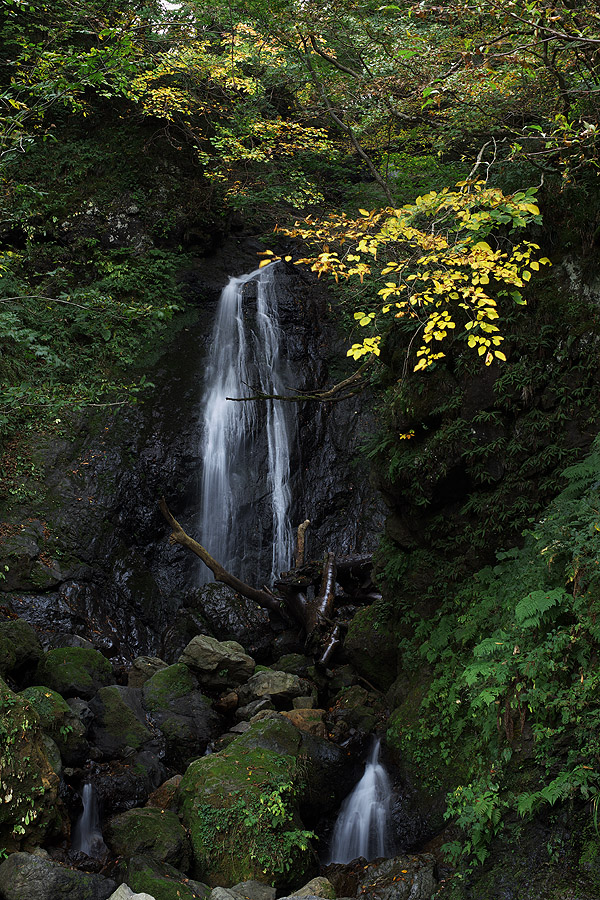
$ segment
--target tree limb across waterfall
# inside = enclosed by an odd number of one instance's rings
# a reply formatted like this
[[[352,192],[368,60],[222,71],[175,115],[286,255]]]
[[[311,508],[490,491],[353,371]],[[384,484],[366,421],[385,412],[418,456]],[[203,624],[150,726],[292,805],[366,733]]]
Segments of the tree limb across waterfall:
[[[216,581],[224,583],[240,594],[252,600],[262,607],[277,612],[281,612],[281,604],[278,598],[266,591],[256,589],[243,582],[224,569],[222,565],[210,555],[204,547],[188,535],[171,513],[163,496],[159,502],[160,509],[164,517],[172,529],[169,541],[171,545],[178,544],[189,549],[200,558],[211,571]]]
[[[357,370],[345,379],[328,389],[309,391],[295,390],[295,392],[287,395],[268,394],[248,384],[255,393],[251,396],[243,397],[225,397],[229,401],[244,402],[260,400],[278,400],[292,402],[314,401],[321,402],[337,402],[351,398],[364,389],[367,383],[363,377],[365,368],[371,363],[374,357],[371,355]]]

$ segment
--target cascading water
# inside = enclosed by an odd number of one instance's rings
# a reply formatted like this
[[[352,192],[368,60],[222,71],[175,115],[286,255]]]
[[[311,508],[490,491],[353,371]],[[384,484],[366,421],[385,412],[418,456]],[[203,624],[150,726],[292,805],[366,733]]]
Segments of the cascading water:
[[[287,367],[280,357],[280,336],[278,301],[274,281],[274,264],[237,278],[232,278],[222,292],[217,310],[206,375],[202,458],[203,464],[201,487],[200,541],[221,564],[238,577],[253,582],[276,577],[291,564],[293,538],[289,517],[291,495],[289,486],[290,458],[293,430],[288,404],[270,400],[235,402],[226,398],[251,396],[258,391],[267,395],[283,393]],[[256,306],[244,298],[244,287],[250,281],[256,281]],[[272,548],[269,561],[260,563],[266,547]],[[205,567],[200,582],[205,583],[212,579]],[[258,508],[265,505],[271,510],[262,517]]]
[[[84,783],[82,791],[82,800],[83,810],[73,829],[72,847],[73,851],[80,851],[93,858],[102,858],[109,852],[103,840],[97,801],[95,790],[91,783]]]
[[[391,855],[389,828],[391,793],[391,785],[385,769],[379,761],[380,741],[376,740],[370,752],[363,776],[341,807],[332,837],[329,862],[340,863],[347,863],[362,856],[368,860]]]

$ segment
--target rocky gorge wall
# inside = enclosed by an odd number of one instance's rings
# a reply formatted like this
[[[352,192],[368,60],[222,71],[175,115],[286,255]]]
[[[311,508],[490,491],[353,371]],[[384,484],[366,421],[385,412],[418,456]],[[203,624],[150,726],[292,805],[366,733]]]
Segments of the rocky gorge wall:
[[[0,545],[0,599],[10,611],[30,621],[52,646],[66,632],[84,637],[111,657],[127,658],[160,649],[160,636],[195,586],[198,561],[166,544],[166,528],[156,504],[163,494],[188,532],[194,533],[200,467],[200,423],[204,358],[218,295],[230,275],[255,269],[259,244],[248,238],[228,241],[217,254],[198,260],[180,275],[190,312],[164,347],[159,347],[143,371],[153,387],[147,389],[139,405],[91,410],[59,423],[54,431],[35,438],[29,452],[34,474],[24,479],[27,497],[4,511]],[[356,450],[371,419],[360,399],[337,405],[304,404],[298,411],[298,437],[292,460],[293,524],[310,518],[309,554],[371,552],[383,523],[381,509],[365,465],[356,464]],[[333,322],[327,322],[323,292],[292,268],[280,265],[280,307],[286,354],[296,378],[295,388],[321,387],[329,381],[329,366],[344,354]]]

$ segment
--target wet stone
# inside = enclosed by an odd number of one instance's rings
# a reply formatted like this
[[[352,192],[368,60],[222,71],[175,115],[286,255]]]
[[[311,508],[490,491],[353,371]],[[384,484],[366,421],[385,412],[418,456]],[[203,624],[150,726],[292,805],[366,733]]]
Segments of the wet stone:
[[[158,671],[167,667],[167,663],[157,657],[142,656],[135,659],[128,674],[128,687],[140,687]]]
[[[220,642],[207,635],[198,635],[189,642],[178,662],[185,664],[196,673],[202,685],[209,687],[223,687],[234,686],[245,683],[252,675],[255,667],[255,661],[247,655],[241,645],[233,641]]]

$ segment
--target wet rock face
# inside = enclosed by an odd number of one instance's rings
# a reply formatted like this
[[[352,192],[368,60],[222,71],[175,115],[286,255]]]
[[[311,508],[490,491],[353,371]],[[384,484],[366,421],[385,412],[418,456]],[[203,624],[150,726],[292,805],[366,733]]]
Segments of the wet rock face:
[[[195,534],[201,461],[201,402],[205,355],[218,295],[230,275],[253,270],[259,245],[247,240],[244,246],[232,241],[217,257],[200,261],[181,277],[186,294],[197,306],[197,320],[179,332],[157,361],[148,367],[147,377],[153,384],[136,406],[101,409],[63,422],[64,432],[40,438],[34,452],[46,473],[42,496],[10,511],[7,529],[0,536],[0,566],[9,566],[8,577],[0,583],[3,601],[35,627],[45,647],[56,646],[56,634],[86,636],[102,653],[118,662],[141,655],[160,655],[171,663],[198,630],[236,641],[245,633],[246,649],[269,663],[273,633],[265,611],[251,612],[246,603],[234,607],[223,593],[209,597],[194,597],[201,563],[187,551],[167,545],[168,530],[156,505],[162,494],[187,532]],[[319,557],[325,548],[339,554],[372,549],[384,518],[364,470],[352,468],[351,457],[367,425],[360,398],[338,404],[305,404],[292,409],[298,417],[297,439],[292,461],[293,525],[309,517],[308,554]],[[289,360],[291,386],[311,389],[333,384],[346,374],[328,370],[345,359],[343,342],[334,337],[334,327],[324,323],[324,289],[280,263],[279,274],[283,352]],[[266,511],[259,505],[246,511],[250,530]],[[252,464],[258,478],[266,471],[267,459],[256,458]]]
[[[160,760],[151,752],[143,751],[128,757],[126,760],[117,760],[93,765],[90,772],[104,815],[122,812],[145,803],[149,796],[164,782],[165,770]]]
[[[0,895],[7,900],[54,900],[58,897],[76,896],[80,900],[107,900],[117,887],[115,882],[98,874],[89,874],[69,869],[50,861],[28,853],[14,853],[0,865]]]

